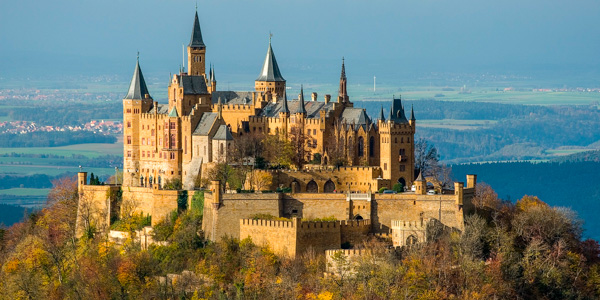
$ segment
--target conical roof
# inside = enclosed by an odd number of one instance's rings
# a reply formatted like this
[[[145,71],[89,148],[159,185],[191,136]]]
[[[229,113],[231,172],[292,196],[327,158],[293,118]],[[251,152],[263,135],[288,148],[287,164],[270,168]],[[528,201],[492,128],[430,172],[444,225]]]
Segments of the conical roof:
[[[271,42],[269,39],[269,44],[268,49],[264,63],[260,74],[256,81],[269,81],[274,82],[285,81],[280,72],[274,53],[271,46]]]
[[[144,79],[139,63],[139,57],[138,57],[133,75],[128,92],[125,99],[145,99],[146,94],[150,95]]]
[[[284,97],[282,101],[283,101],[282,106],[282,108],[280,112],[284,113],[288,113],[290,112],[288,107],[287,98],[287,94],[284,90]]]
[[[173,107],[170,112],[169,111],[168,117],[178,117],[178,113],[177,112],[176,107]]]
[[[300,103],[299,104],[295,112],[295,113],[306,114],[307,112],[305,108],[304,98],[303,91],[303,87],[301,84],[301,90],[299,98]]]
[[[381,108],[379,116],[379,120],[384,121],[385,121],[384,110],[383,111],[383,106],[381,106]]]
[[[422,171],[421,170],[416,180],[414,181],[425,181],[422,175]]]
[[[415,121],[416,120],[414,114],[414,108],[412,104],[411,107],[411,115],[410,119],[411,121]]]
[[[206,47],[203,41],[197,11],[195,14],[195,18],[190,42],[188,46],[191,47],[201,48],[205,48]]]

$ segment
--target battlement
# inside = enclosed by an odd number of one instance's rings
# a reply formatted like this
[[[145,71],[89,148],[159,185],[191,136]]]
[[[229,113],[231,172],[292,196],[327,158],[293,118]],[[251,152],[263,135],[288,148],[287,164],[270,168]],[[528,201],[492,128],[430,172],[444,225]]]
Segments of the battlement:
[[[371,226],[371,222],[369,219],[365,219],[363,220],[344,220],[340,221],[340,226],[343,227],[356,227]]]
[[[258,226],[262,227],[281,228],[292,228],[297,227],[297,223],[296,225],[294,221],[274,220],[254,219],[241,219],[240,222],[240,226]]]
[[[408,221],[396,220],[392,220],[392,224],[391,224],[393,229],[397,229],[395,228],[406,230],[424,230],[427,228],[428,220],[423,219],[419,221]]]
[[[359,256],[372,253],[372,250],[363,248],[357,248],[355,249],[334,249],[326,250],[325,253],[327,258],[331,257],[336,254],[340,252],[346,257]]]
[[[339,221],[301,221],[300,226],[299,228],[304,229],[313,229],[332,228],[339,228]]]

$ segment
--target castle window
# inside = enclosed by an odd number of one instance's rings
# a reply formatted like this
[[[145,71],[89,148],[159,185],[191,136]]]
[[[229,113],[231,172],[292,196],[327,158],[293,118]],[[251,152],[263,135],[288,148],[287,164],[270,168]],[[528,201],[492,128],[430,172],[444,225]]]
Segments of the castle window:
[[[155,133],[153,128],[151,131],[151,135],[154,135]]]
[[[404,138],[402,136],[401,141],[401,143],[404,143]]]
[[[159,146],[162,145],[162,138],[159,138]]]
[[[145,138],[142,138],[142,145],[145,145]]]
[[[145,157],[145,153],[146,152],[142,151],[142,157]]]
[[[132,143],[132,139],[131,136],[127,136],[127,144],[131,144]]]
[[[398,142],[397,139],[396,137],[394,143],[397,143]]]
[[[220,146],[219,154],[222,155],[223,155],[224,151],[223,143],[221,143]]]
[[[127,109],[126,112],[127,113],[131,113],[131,109]]]
[[[369,142],[369,156],[372,157],[374,156],[374,142],[375,144],[374,138],[375,137],[371,136]]]
[[[405,170],[405,165],[400,165],[399,167],[399,171],[402,172],[406,171]]]
[[[410,143],[410,138],[407,138],[407,143]]]
[[[359,137],[358,140],[358,157],[363,157],[364,153],[364,141],[363,137]]]
[[[384,170],[387,170],[387,163],[384,163]]]
[[[316,135],[316,129],[313,129],[313,135]]]
[[[131,151],[127,151],[127,157],[131,157]]]
[[[187,154],[187,137],[186,135],[184,142],[184,154]]]
[[[127,128],[131,128],[131,122],[129,121],[127,121]]]
[[[170,129],[175,129],[175,122],[170,122]]]
[[[172,152],[170,154],[170,159],[173,159],[171,160],[175,159],[175,154],[176,153]]]
[[[406,152],[405,149],[400,149],[399,151],[399,155],[404,156]]]
[[[171,134],[171,138],[170,143],[171,147],[174,147],[176,143],[175,136],[175,134]]]

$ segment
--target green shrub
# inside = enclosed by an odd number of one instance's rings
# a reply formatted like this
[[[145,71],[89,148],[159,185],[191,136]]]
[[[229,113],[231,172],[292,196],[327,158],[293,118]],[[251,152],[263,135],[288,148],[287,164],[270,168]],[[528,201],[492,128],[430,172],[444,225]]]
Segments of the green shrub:
[[[399,193],[404,192],[404,185],[403,187],[402,183],[396,183],[393,187],[392,189],[396,192]]]
[[[387,187],[381,187],[378,191],[378,193],[381,193],[379,194],[383,193],[384,190],[387,190]]]

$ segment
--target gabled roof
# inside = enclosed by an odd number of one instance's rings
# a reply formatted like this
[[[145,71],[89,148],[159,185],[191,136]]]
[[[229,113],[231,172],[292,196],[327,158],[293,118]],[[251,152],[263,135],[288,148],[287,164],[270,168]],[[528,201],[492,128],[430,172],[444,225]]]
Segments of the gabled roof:
[[[229,128],[227,125],[220,125],[219,128],[215,134],[213,138],[213,140],[233,140],[233,137]]]
[[[139,63],[139,59],[138,57],[133,75],[128,92],[124,99],[128,99],[137,100],[145,99],[146,94],[150,95],[144,79]]]
[[[168,117],[178,117],[178,113],[177,112],[176,107],[173,107],[170,112],[169,111]]]
[[[229,104],[252,104],[253,100],[252,101],[253,92],[249,92],[227,91],[214,91],[211,95],[211,101],[213,104],[217,104],[219,99],[221,99],[222,104],[226,105]]]
[[[149,113],[154,114],[154,113],[159,114],[168,114],[168,105],[166,104],[158,104],[157,106],[153,106],[150,110]]]
[[[177,75],[178,80],[184,91],[184,95],[208,94],[206,83],[203,76],[181,75]]]
[[[260,74],[256,81],[269,81],[274,82],[272,81],[278,82],[285,81],[281,74],[274,54],[271,46],[271,42],[269,39],[269,44],[268,49],[264,63]]]
[[[364,108],[345,108],[341,116],[341,121],[347,123],[347,124],[366,125],[370,123],[370,119],[367,114]]]
[[[190,42],[188,46],[191,47],[201,48],[205,48],[206,47],[204,43],[203,42],[202,36],[200,28],[198,16],[197,11],[195,14],[195,18]]]
[[[204,136],[208,135],[215,122],[216,118],[217,120],[218,113],[210,112],[206,112],[208,113],[203,113],[201,118],[198,124],[193,133],[193,135],[204,135]]]
[[[300,105],[300,101],[286,101],[285,98],[280,100],[275,103],[270,102],[263,108],[258,116],[265,117],[279,117],[279,112],[285,112],[284,109],[289,107],[288,111],[296,111]],[[316,119],[320,118],[320,111],[325,109],[327,116],[333,109],[333,102],[328,103],[316,101],[307,101],[304,105],[306,112],[305,118],[312,119]]]

